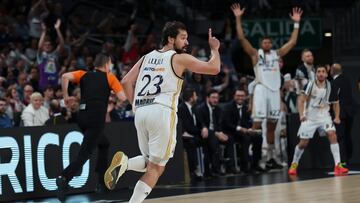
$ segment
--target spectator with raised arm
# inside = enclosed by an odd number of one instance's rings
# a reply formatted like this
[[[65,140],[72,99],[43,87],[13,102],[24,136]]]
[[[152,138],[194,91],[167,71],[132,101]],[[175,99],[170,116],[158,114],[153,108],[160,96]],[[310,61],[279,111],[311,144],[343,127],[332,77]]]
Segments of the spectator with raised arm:
[[[54,51],[53,46],[51,40],[46,37],[47,29],[45,25],[46,24],[42,24],[42,32],[40,40],[39,39],[38,50],[37,61],[39,65],[40,77],[39,86],[40,90],[42,90],[49,85],[54,86],[58,85],[58,74],[60,67],[59,61],[58,60],[64,46],[64,40],[60,30],[61,21],[59,18],[54,26],[58,37],[59,43]]]

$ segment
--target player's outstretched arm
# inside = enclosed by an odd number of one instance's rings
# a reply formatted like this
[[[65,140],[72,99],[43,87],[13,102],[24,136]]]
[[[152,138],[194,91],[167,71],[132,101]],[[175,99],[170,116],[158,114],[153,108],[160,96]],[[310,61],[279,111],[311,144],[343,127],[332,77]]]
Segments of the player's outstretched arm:
[[[250,57],[252,61],[252,62],[254,66],[257,62],[257,52],[256,50],[245,37],[242,27],[241,22],[241,18],[245,11],[245,8],[241,9],[241,8],[240,4],[236,3],[231,6],[231,10],[232,10],[236,20],[236,24],[237,36],[240,41],[241,45],[243,46],[244,50]]]
[[[187,69],[193,72],[201,74],[206,74],[215,75],[219,73],[221,64],[219,51],[218,50],[220,46],[220,44],[219,40],[212,36],[212,31],[213,30],[209,29],[208,40],[211,51],[211,56],[208,62],[201,61],[194,57],[188,54],[178,54],[174,55],[173,60],[173,64],[176,69],[181,73],[180,76]]]
[[[296,7],[294,7],[291,14],[289,14],[290,18],[294,21],[294,29],[288,42],[281,47],[278,51],[279,56],[281,57],[287,54],[296,44],[298,38],[299,30],[299,25],[301,18],[301,16],[303,12],[301,8]]]

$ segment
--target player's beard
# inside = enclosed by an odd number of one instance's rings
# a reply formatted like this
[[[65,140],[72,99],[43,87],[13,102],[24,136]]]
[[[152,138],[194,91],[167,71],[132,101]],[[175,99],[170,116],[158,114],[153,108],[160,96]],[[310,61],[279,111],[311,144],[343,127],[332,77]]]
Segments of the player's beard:
[[[180,48],[176,46],[174,46],[174,50],[179,54],[188,52],[187,51],[187,47],[189,46],[184,46],[181,48]]]

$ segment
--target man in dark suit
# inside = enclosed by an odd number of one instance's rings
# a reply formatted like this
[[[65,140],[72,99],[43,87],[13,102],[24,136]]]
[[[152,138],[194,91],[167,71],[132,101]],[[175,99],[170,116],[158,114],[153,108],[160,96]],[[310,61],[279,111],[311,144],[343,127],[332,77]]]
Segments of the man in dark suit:
[[[340,64],[334,63],[331,67],[330,73],[333,79],[333,85],[337,90],[339,95],[340,109],[340,117],[341,121],[340,124],[335,124],[336,129],[338,137],[338,141],[340,146],[341,161],[347,163],[352,156],[353,149],[352,144],[351,136],[351,132],[353,120],[353,115],[355,114],[353,100],[351,83],[349,79],[342,73],[342,68]]]
[[[201,128],[201,137],[204,150],[204,154],[205,176],[209,176],[212,175],[217,176],[220,172],[220,149],[219,144],[222,143],[226,145],[227,156],[230,160],[227,167],[230,170],[227,172],[235,172],[234,165],[231,165],[234,163],[233,158],[233,140],[228,136],[221,131],[220,120],[221,114],[221,110],[218,105],[219,101],[219,93],[215,90],[210,90],[207,94],[206,101],[199,106],[197,110],[197,116],[199,120]],[[212,173],[210,173],[210,159],[211,161],[211,169]]]
[[[228,103],[224,106],[223,111],[221,122],[222,129],[224,133],[232,137],[241,144],[241,164],[240,164],[242,171],[246,172],[250,172],[249,165],[254,172],[265,172],[259,165],[259,161],[261,158],[262,137],[261,133],[257,133],[251,129],[251,121],[250,114],[247,110],[248,108],[245,102],[246,96],[246,92],[241,88],[237,88],[234,93],[233,100]],[[252,159],[250,158],[249,151],[250,144],[252,144],[253,155]]]
[[[194,105],[196,104],[197,98],[196,91],[192,88],[186,88],[183,92],[183,102],[179,105],[178,110],[178,114],[179,122],[182,127],[183,132],[182,137],[184,149],[186,150],[189,168],[190,177],[192,181],[201,179],[201,175],[197,171],[197,164],[196,149],[199,144],[201,131],[197,124],[200,122],[196,120]]]

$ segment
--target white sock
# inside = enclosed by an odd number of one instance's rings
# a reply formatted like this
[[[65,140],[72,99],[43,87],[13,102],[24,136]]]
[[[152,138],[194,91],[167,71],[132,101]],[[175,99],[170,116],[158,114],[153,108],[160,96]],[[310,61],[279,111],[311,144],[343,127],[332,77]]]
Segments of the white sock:
[[[140,155],[141,156],[137,156],[129,159],[128,162],[128,166],[127,170],[130,170],[140,172],[146,172],[146,159],[144,157]]]
[[[274,153],[275,149],[275,148],[274,144],[268,144],[267,153],[267,160],[269,160],[273,158],[274,158],[275,152]]]
[[[334,158],[335,166],[339,163],[340,163],[340,156],[339,147],[338,143],[334,144],[331,144],[330,146],[333,157]]]
[[[293,157],[293,159],[292,163],[294,163],[298,164],[301,157],[304,151],[304,149],[301,149],[297,146],[299,145],[296,145]]]
[[[136,183],[136,184],[132,195],[130,201],[129,199],[129,203],[139,203],[143,202],[145,198],[149,195],[152,189],[150,186],[149,186],[144,182],[140,180]]]

